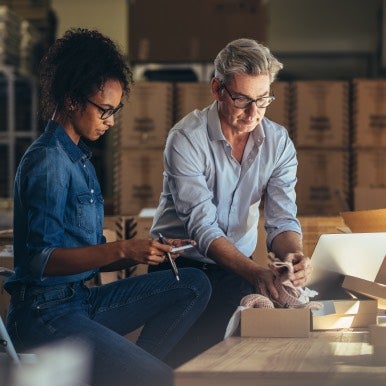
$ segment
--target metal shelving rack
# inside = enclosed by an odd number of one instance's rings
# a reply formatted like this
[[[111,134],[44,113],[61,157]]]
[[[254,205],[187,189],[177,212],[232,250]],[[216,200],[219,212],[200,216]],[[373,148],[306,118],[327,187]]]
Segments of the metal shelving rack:
[[[18,162],[29,144],[37,137],[38,133],[37,126],[38,96],[37,81],[31,76],[22,75],[18,74],[16,67],[0,65],[0,106],[0,147],[0,167],[1,171],[0,194],[0,198],[12,198],[13,194],[13,182]]]

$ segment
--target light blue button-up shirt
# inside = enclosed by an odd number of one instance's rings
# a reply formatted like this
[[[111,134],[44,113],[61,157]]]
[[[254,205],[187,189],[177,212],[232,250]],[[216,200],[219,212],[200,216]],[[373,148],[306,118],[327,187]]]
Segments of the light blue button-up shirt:
[[[186,116],[171,129],[166,144],[164,155],[164,183],[159,205],[155,215],[151,232],[155,239],[160,231],[165,237],[182,238],[190,238],[196,240],[198,246],[183,255],[197,260],[214,263],[206,255],[212,241],[220,237],[225,237],[247,256],[251,256],[257,246],[259,211],[260,202],[264,200],[264,216],[267,233],[267,244],[269,249],[275,236],[285,231],[293,231],[301,234],[300,224],[296,217],[295,190],[297,166],[296,151],[286,129],[266,118],[255,129],[249,137],[241,163],[231,156],[232,149],[222,132],[216,102],[202,110],[196,110]]]
[[[15,178],[14,195],[14,256],[15,274],[8,279],[5,285],[6,289],[12,291],[12,288],[21,284],[48,285],[55,285],[84,280],[89,278],[95,274],[96,270],[91,270],[74,275],[52,276],[45,276],[44,271],[48,260],[54,248],[73,248],[104,243],[105,239],[103,235],[103,200],[99,183],[93,166],[90,161],[91,154],[87,146],[81,140],[78,145],[73,142],[60,125],[51,120],[47,126],[45,132],[32,144],[23,157],[19,165]]]

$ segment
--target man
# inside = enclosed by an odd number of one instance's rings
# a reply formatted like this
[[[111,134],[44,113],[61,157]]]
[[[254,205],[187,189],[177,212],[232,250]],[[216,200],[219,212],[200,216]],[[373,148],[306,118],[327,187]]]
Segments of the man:
[[[217,56],[214,62],[215,73],[211,83],[211,90],[216,102],[201,111],[196,110],[186,116],[172,128],[167,140],[164,156],[164,185],[152,229],[153,237],[160,232],[168,236],[194,239],[198,246],[177,259],[177,264],[183,267],[188,266],[202,268],[212,283],[212,296],[205,312],[174,352],[169,358],[170,363],[175,366],[204,350],[222,339],[229,319],[243,296],[256,291],[258,284],[265,286],[274,298],[278,295],[273,283],[273,273],[267,268],[259,265],[251,259],[257,243],[257,227],[259,216],[259,207],[263,199],[265,226],[267,233],[267,247],[279,258],[293,263],[295,273],[291,278],[294,286],[303,286],[311,271],[309,259],[302,254],[301,228],[296,216],[295,191],[297,164],[295,149],[286,129],[264,117],[267,108],[274,98],[270,93],[270,87],[282,65],[270,52],[268,48],[251,39],[238,39],[228,44]]]

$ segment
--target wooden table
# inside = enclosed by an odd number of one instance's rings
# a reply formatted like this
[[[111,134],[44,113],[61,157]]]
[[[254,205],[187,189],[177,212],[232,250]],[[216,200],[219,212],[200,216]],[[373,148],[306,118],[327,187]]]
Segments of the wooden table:
[[[175,370],[175,386],[304,386],[386,386],[386,359],[380,366],[373,358],[373,347],[368,343],[368,331],[329,331],[327,332],[312,332],[310,338],[248,338],[232,337],[218,344]]]

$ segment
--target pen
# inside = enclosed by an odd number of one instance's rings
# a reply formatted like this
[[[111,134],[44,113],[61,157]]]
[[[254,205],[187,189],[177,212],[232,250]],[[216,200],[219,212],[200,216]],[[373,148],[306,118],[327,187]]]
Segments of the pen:
[[[165,253],[171,265],[175,276],[177,281],[179,281],[180,280],[178,270],[176,265],[174,261],[169,252],[168,252],[166,253]],[[159,242],[166,245],[167,244],[164,239],[163,235],[160,232],[159,235]]]

